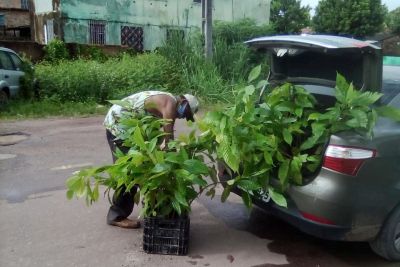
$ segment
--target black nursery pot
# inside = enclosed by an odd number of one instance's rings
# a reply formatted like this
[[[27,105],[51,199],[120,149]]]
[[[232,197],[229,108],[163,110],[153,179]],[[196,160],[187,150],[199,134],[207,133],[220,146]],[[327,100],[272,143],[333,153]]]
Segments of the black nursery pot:
[[[146,253],[172,255],[187,255],[188,251],[190,224],[190,220],[189,215],[170,219],[159,217],[144,217],[143,248]]]

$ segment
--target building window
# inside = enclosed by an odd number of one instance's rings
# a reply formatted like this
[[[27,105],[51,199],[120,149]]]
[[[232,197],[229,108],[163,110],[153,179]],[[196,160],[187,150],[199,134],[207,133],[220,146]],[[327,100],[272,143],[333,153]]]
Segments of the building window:
[[[3,26],[5,26],[5,18],[4,14],[0,14],[0,27]]]
[[[29,9],[29,0],[21,0],[21,9]]]
[[[126,46],[127,46],[136,50],[137,51],[143,51],[144,47],[143,46],[143,28],[141,27],[121,26],[121,45]]]
[[[106,40],[106,34],[105,30],[106,26],[106,22],[102,21],[94,20],[90,20],[89,23],[90,41],[89,39],[90,44],[100,44],[104,45]]]
[[[193,2],[197,3],[201,3],[201,0],[193,0]]]

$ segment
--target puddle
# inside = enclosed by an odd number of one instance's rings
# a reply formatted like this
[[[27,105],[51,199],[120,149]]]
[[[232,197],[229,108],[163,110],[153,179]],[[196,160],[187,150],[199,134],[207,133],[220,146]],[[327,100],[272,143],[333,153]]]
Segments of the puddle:
[[[29,135],[24,133],[18,132],[14,133],[12,133],[4,134],[0,135],[0,146],[7,146],[16,144],[25,140],[29,137]]]
[[[11,159],[16,157],[16,155],[12,154],[0,154],[0,160],[2,160]]]

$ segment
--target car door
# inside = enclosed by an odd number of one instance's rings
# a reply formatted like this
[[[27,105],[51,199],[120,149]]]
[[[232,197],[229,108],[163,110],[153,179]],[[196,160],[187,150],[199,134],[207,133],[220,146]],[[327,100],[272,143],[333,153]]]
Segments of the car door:
[[[20,77],[24,75],[24,71],[21,71],[21,66],[22,62],[17,55],[14,54],[10,52],[4,51],[0,51],[0,64],[2,68],[1,75],[0,79],[4,81],[8,86],[10,90],[10,96],[12,96],[16,95],[19,89],[19,83]]]

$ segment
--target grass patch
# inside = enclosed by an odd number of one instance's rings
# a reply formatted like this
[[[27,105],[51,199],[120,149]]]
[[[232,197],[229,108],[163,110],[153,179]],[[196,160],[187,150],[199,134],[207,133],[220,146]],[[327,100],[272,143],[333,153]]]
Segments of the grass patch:
[[[123,53],[114,57],[107,57],[94,48],[86,51],[81,46],[77,57],[66,56],[65,44],[57,39],[46,47],[46,60],[35,66],[35,73],[28,74],[23,84],[24,89],[21,95],[25,100],[13,100],[6,108],[0,109],[0,119],[34,118],[56,116],[79,116],[105,113],[107,108],[99,107],[97,103],[103,104],[112,99],[121,99],[136,92],[146,90],[161,90],[175,94],[190,93],[200,98],[201,106],[211,107],[218,107],[232,102],[239,88],[246,83],[246,78],[253,67],[262,64],[262,73],[266,75],[268,71],[268,66],[264,55],[249,49],[243,42],[253,37],[273,33],[270,25],[257,26],[255,22],[247,18],[242,21],[233,23],[216,23],[214,30],[214,55],[212,60],[205,60],[203,47],[204,39],[200,33],[192,33],[183,38],[181,33],[172,34],[157,51],[139,54]]]
[[[54,117],[63,116],[72,117],[76,116],[99,115],[105,115],[109,107],[109,106],[100,105],[94,102],[66,102],[62,103],[48,99],[39,101],[35,101],[17,100],[10,101],[8,105],[0,111],[0,120],[11,120],[22,119],[39,118]]]

